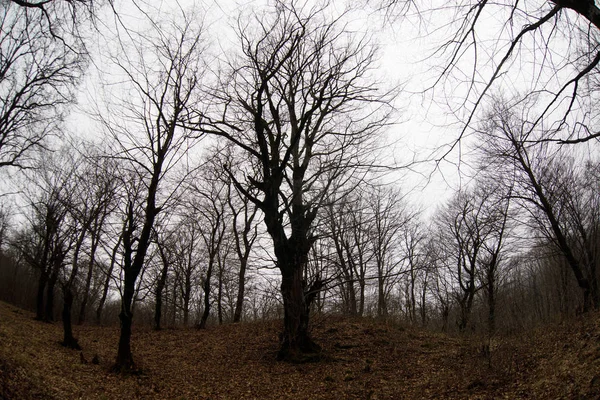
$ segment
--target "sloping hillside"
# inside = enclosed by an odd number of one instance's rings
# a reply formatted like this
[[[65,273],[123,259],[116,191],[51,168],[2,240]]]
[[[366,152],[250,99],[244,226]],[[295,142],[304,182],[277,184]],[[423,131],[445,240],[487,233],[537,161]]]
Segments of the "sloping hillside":
[[[133,338],[134,356],[140,367],[140,374],[121,376],[108,372],[115,355],[118,332],[117,328],[75,327],[84,353],[63,348],[59,343],[61,336],[60,325],[35,322],[32,314],[0,302],[0,399],[54,398],[59,399],[118,399],[130,394],[133,398],[156,399],[284,399],[321,399],[524,398],[565,399],[584,398],[597,399],[600,395],[600,318],[596,315],[503,340],[495,339],[487,349],[484,342],[457,338],[368,320],[355,320],[323,317],[315,319],[314,336],[324,348],[324,359],[317,363],[295,365],[275,362],[279,324],[275,322],[216,327],[205,330],[166,330],[159,332],[135,329]],[[91,363],[96,354],[100,363]]]

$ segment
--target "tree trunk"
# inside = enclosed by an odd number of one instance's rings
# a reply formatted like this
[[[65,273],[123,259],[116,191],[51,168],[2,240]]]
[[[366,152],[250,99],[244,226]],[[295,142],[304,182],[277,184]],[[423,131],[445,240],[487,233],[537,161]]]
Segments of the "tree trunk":
[[[73,294],[71,288],[67,284],[63,289],[63,294],[64,300],[62,314],[64,337],[62,344],[64,346],[72,349],[81,350],[81,348],[77,340],[73,337],[71,315],[73,300]]]
[[[85,288],[83,292],[83,296],[78,319],[78,324],[83,324],[86,318],[87,306],[91,284],[93,272],[93,268],[95,261],[95,255],[98,243],[98,241],[93,235],[92,240],[92,244],[89,261]]]
[[[166,282],[167,275],[168,271],[168,264],[163,256],[163,267],[157,283],[156,294],[156,299],[154,319],[154,330],[161,330],[162,304],[162,295]]]
[[[219,325],[223,325],[223,308],[222,304],[223,290],[223,266],[219,264],[219,280],[218,284],[217,303],[217,307],[218,321]]]
[[[349,314],[352,316],[356,316],[358,312],[357,309],[357,303],[355,290],[354,285],[353,277],[351,276],[350,275],[350,279],[347,283],[348,296],[349,306]]]
[[[38,283],[38,287],[36,299],[36,315],[35,319],[42,322],[45,318],[44,297],[46,287],[48,283],[49,277],[45,267],[41,269],[40,276]]]
[[[295,266],[293,267],[282,268],[282,275],[281,292],[283,297],[284,307],[284,329],[281,340],[281,347],[278,354],[278,359],[296,362],[302,362],[311,361],[319,357],[321,347],[314,342],[310,337],[309,332],[309,321],[310,301],[308,297],[305,297],[303,275],[301,267]]]
[[[214,260],[209,260],[209,264],[207,272],[205,281],[203,286],[204,292],[204,310],[200,322],[198,326],[199,329],[205,329],[206,327],[207,320],[209,316],[210,312],[210,283],[213,267]]]
[[[496,327],[495,308],[496,310],[496,299],[495,297],[496,293],[494,272],[490,270],[488,278],[488,333],[491,337],[495,333]]]
[[[107,273],[106,279],[103,286],[103,290],[101,298],[100,298],[98,306],[96,310],[96,324],[100,325],[101,323],[102,313],[107,296],[109,287],[110,285],[110,280],[114,264],[113,266],[112,262],[108,272]]]
[[[135,368],[130,344],[132,331],[132,323],[133,315],[131,310],[131,306],[134,294],[134,290],[135,279],[131,276],[130,271],[125,271],[125,282],[121,311],[119,315],[120,323],[120,333],[116,363],[113,369],[118,372],[132,370]]]
[[[460,309],[461,307],[460,313],[460,317],[458,323],[458,327],[460,332],[464,332],[468,326],[470,321],[471,312],[474,296],[474,290],[469,290],[459,301]]]
[[[121,372],[134,370],[135,366],[132,355],[130,341],[133,315],[132,306],[136,289],[136,281],[142,269],[150,242],[150,237],[153,225],[157,212],[155,205],[156,188],[158,183],[158,176],[154,175],[148,191],[148,198],[144,225],[138,240],[137,250],[133,259],[133,234],[135,230],[133,202],[130,202],[128,206],[126,226],[123,235],[124,259],[124,275],[123,294],[120,314],[119,314],[121,329],[116,360],[113,370],[117,372]]]
[[[387,307],[385,295],[385,282],[380,272],[380,276],[378,280],[378,305],[377,316],[380,317],[386,317],[387,315]]]
[[[365,295],[365,282],[363,278],[359,283],[360,291],[359,299],[359,303],[358,316],[362,317],[364,315]]]
[[[110,284],[111,277],[116,261],[116,256],[122,240],[124,235],[122,233],[118,239],[116,246],[113,249],[111,256],[110,265],[106,275],[106,279],[104,283],[102,295],[96,312],[96,323],[99,325],[101,322],[101,317],[103,309],[107,296]]]
[[[240,269],[238,277],[238,290],[235,309],[234,314],[233,322],[236,323],[240,322],[242,314],[245,292],[245,277],[247,266],[247,257],[242,257],[240,260]]]
[[[421,293],[421,302],[420,306],[422,307],[420,309],[421,323],[424,328],[427,324],[427,309],[426,305],[427,285],[427,278],[426,276]]]
[[[119,315],[121,328],[118,347],[115,369],[117,372],[134,369],[135,365],[133,359],[130,345],[131,335],[132,315],[130,311],[123,310]]]
[[[47,322],[54,322],[54,295],[55,287],[58,277],[58,269],[55,265],[48,281],[46,295],[46,299],[45,310],[43,320]]]

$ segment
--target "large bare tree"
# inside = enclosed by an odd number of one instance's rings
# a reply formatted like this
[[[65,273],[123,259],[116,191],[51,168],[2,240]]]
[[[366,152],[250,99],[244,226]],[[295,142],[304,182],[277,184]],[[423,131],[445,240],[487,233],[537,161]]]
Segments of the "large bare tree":
[[[309,307],[321,285],[319,277],[308,278],[305,273],[309,252],[315,240],[312,229],[318,209],[334,196],[340,176],[353,176],[369,168],[373,143],[378,133],[389,121],[388,94],[380,91],[370,73],[375,64],[375,47],[370,44],[368,37],[355,34],[344,26],[342,18],[328,18],[324,8],[302,7],[280,1],[248,23],[240,22],[239,35],[242,55],[230,62],[230,71],[223,75],[222,84],[215,92],[215,114],[204,115],[199,128],[228,139],[242,151],[248,163],[248,170],[243,179],[237,177],[231,164],[226,166],[237,189],[252,201],[262,213],[267,231],[271,238],[278,268],[281,273],[281,290],[284,306],[284,325],[279,359],[295,359],[314,354],[320,349],[309,336]],[[343,193],[335,193],[339,199]]]

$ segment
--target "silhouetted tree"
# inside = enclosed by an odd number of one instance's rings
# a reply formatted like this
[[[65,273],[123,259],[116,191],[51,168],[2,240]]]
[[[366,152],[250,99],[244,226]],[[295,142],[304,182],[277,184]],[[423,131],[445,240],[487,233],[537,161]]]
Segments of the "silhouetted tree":
[[[279,359],[303,358],[302,353],[315,353],[320,348],[311,340],[308,329],[310,303],[323,282],[316,276],[311,287],[305,273],[309,252],[315,240],[311,230],[319,209],[337,189],[338,177],[371,166],[367,157],[374,155],[368,144],[388,121],[388,114],[382,111],[387,105],[385,95],[378,90],[368,72],[374,65],[375,50],[366,38],[354,35],[342,25],[341,19],[329,20],[320,8],[300,10],[292,4],[278,2],[268,12],[256,17],[256,23],[243,26],[239,34],[242,55],[232,63],[214,97],[221,107],[215,105],[214,115],[203,115],[199,128],[228,139],[237,147],[251,166],[243,180],[232,173],[233,165],[225,165],[236,188],[253,202],[262,212],[266,228],[272,240],[277,266],[281,274],[281,290],[284,306],[284,328]]]

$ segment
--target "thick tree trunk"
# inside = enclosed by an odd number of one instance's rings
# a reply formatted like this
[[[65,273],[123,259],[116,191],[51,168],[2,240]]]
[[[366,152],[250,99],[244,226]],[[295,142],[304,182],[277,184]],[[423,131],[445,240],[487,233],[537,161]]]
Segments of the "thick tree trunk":
[[[130,343],[132,330],[133,311],[132,310],[133,302],[136,289],[136,281],[142,269],[150,241],[150,237],[153,225],[154,219],[157,213],[155,206],[155,199],[158,176],[153,176],[153,180],[149,188],[147,206],[144,225],[138,240],[137,250],[133,259],[133,232],[135,231],[134,218],[133,203],[129,202],[127,218],[127,225],[123,235],[124,259],[124,276],[123,293],[121,305],[121,311],[119,315],[120,321],[121,329],[116,360],[113,370],[117,372],[122,372],[131,371],[135,369]]]
[[[464,294],[464,296],[459,302],[461,310],[460,311],[460,317],[458,323],[458,327],[460,332],[464,332],[469,325],[472,307],[474,296],[474,291],[472,290]]]
[[[54,322],[54,303],[55,287],[58,277],[58,271],[55,267],[48,281],[47,287],[46,296],[45,310],[43,320],[47,322]]]
[[[73,337],[71,315],[73,300],[73,295],[72,291],[70,287],[67,286],[63,288],[63,295],[64,299],[62,315],[64,335],[64,338],[62,344],[64,346],[73,349],[82,350],[77,340]]]
[[[307,297],[305,294],[305,284],[303,280],[303,272],[301,267],[296,266],[293,268],[282,269],[282,275],[281,292],[283,297],[284,307],[284,329],[281,339],[281,347],[278,354],[278,360],[284,360],[294,362],[304,362],[316,360],[320,357],[321,347],[312,340],[309,334],[309,320],[310,304],[315,297],[319,288],[315,288]]]
[[[113,369],[117,372],[132,370],[136,367],[133,358],[130,344],[132,332],[132,324],[133,314],[131,310],[131,306],[134,294],[134,288],[135,280],[132,280],[126,270],[124,290],[122,301],[122,307],[119,315],[120,323],[120,333],[116,363]]]
[[[355,290],[354,285],[353,279],[350,275],[350,279],[347,283],[348,299],[349,303],[349,307],[348,311],[351,316],[356,316],[358,312],[357,307],[357,303]]]

